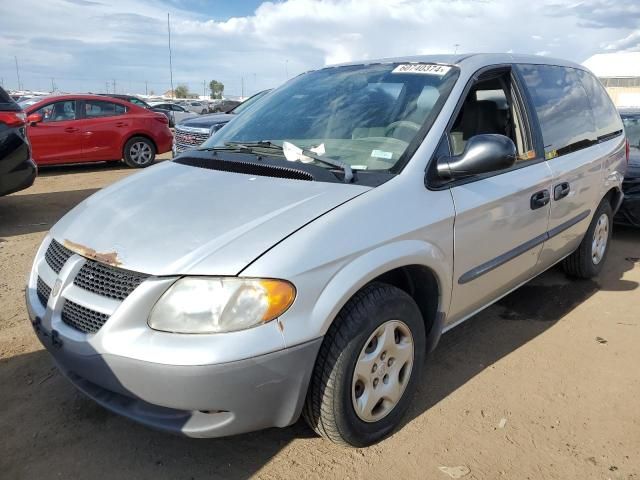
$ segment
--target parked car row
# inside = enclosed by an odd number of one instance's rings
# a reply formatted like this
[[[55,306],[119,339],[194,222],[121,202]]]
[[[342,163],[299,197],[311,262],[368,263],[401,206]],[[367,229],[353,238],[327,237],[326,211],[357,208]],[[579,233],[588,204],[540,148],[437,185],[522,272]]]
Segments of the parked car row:
[[[174,135],[174,139],[173,152],[174,156],[185,151],[196,148],[209,138],[214,133],[236,116],[250,107],[256,102],[272,90],[265,90],[255,94],[236,106],[226,113],[220,113],[205,115],[184,120],[176,124]]]

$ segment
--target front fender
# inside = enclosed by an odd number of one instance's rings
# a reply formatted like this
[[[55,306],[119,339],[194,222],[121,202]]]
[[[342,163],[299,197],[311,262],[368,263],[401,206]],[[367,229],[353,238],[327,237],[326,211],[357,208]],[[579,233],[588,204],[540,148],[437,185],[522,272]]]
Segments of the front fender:
[[[440,248],[423,240],[401,240],[374,248],[359,255],[342,259],[338,265],[334,263],[302,273],[296,278],[290,278],[301,293],[289,311],[279,319],[284,338],[287,346],[299,344],[324,335],[341,309],[355,293],[368,283],[383,274],[396,268],[411,265],[420,265],[429,268],[437,279],[440,294],[438,312],[446,312],[449,308],[451,285],[451,261]]]

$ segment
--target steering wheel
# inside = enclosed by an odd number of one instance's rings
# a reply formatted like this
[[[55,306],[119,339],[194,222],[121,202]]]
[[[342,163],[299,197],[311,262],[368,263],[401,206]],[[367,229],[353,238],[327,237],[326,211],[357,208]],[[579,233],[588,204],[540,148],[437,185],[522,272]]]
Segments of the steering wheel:
[[[404,128],[412,130],[416,132],[420,131],[420,125],[411,121],[403,120],[393,122],[386,127],[384,132],[386,137],[390,137],[392,132],[399,128]]]

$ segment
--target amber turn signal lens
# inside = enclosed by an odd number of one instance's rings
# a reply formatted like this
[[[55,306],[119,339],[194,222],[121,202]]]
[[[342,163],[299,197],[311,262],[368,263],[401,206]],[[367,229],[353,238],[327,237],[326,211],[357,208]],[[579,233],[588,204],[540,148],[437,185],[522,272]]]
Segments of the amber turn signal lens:
[[[279,280],[259,280],[260,284],[266,291],[269,305],[263,316],[263,321],[267,322],[272,320],[283,314],[292,304],[295,298],[296,291],[293,285],[285,281]]]

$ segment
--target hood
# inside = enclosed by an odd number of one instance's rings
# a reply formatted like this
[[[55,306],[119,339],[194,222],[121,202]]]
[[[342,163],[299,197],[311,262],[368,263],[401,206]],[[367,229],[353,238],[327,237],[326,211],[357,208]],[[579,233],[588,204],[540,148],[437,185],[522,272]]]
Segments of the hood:
[[[53,238],[77,252],[92,252],[88,256],[96,258],[110,258],[113,264],[125,269],[156,275],[192,274],[197,275],[237,275],[251,262],[276,243],[328,211],[366,191],[369,187],[336,183],[283,179],[217,171],[168,162],[163,163],[131,176],[89,197],[61,219],[50,231]]]
[[[180,126],[202,128],[206,128],[208,129],[215,125],[222,123],[227,123],[234,118],[234,114],[217,113],[215,114],[210,114],[202,115],[197,117],[186,119],[179,123]]]

